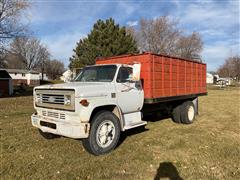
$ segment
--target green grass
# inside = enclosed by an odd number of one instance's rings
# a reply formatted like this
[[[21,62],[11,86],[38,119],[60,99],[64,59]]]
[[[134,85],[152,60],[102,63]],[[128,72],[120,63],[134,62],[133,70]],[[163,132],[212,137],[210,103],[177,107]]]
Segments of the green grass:
[[[208,96],[200,97],[200,114],[195,122],[190,125],[175,124],[169,119],[149,122],[145,129],[140,128],[134,130],[130,130],[122,135],[122,142],[114,151],[109,154],[97,157],[89,154],[83,149],[80,141],[63,137],[51,140],[46,140],[41,137],[36,129],[31,126],[30,116],[34,111],[32,103],[32,96],[4,98],[0,100],[1,164],[1,179],[154,179],[155,176],[160,177],[165,175],[171,177],[177,175],[184,179],[240,179],[240,103],[240,92],[238,88],[230,89],[220,90],[209,90]]]

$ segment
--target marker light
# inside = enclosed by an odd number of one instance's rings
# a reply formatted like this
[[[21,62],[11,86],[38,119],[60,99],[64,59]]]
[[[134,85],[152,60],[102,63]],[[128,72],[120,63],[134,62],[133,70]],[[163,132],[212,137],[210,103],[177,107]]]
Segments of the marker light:
[[[89,104],[90,103],[86,100],[88,99],[82,99],[80,102],[81,105],[87,107]]]

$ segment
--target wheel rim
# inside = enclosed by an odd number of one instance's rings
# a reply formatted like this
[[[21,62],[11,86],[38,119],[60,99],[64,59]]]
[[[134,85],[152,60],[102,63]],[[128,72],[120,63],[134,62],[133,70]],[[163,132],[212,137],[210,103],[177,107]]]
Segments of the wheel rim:
[[[111,145],[114,139],[115,135],[115,127],[113,123],[109,120],[106,120],[104,121],[98,126],[96,136],[97,143],[100,147],[105,148]]]
[[[188,109],[188,119],[191,121],[193,121],[194,115],[194,107],[192,106],[191,105]]]

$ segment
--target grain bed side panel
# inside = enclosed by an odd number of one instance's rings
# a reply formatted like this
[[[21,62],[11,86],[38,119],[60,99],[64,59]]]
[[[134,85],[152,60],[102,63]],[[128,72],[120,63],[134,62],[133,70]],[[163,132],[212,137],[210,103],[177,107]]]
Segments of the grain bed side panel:
[[[156,98],[156,96],[164,96],[164,74],[163,61],[162,57],[159,57],[152,55],[151,56],[153,60],[152,66],[154,67],[152,74],[153,76],[153,86],[154,84],[153,89],[154,87],[153,92],[153,98]]]
[[[185,61],[181,59],[166,57],[155,56],[153,62],[153,68],[154,66],[153,72],[154,76],[153,77],[153,98],[157,98],[175,96],[181,96],[186,95],[206,93],[206,65],[195,62],[189,61]]]

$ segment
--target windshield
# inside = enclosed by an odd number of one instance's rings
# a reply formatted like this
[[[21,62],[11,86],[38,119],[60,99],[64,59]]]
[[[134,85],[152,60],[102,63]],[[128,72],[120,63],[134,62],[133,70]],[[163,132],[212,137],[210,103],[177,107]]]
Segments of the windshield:
[[[83,68],[79,75],[76,77],[75,81],[84,82],[112,82],[115,74],[116,72],[117,66],[115,65],[105,65],[101,66],[92,66]]]

